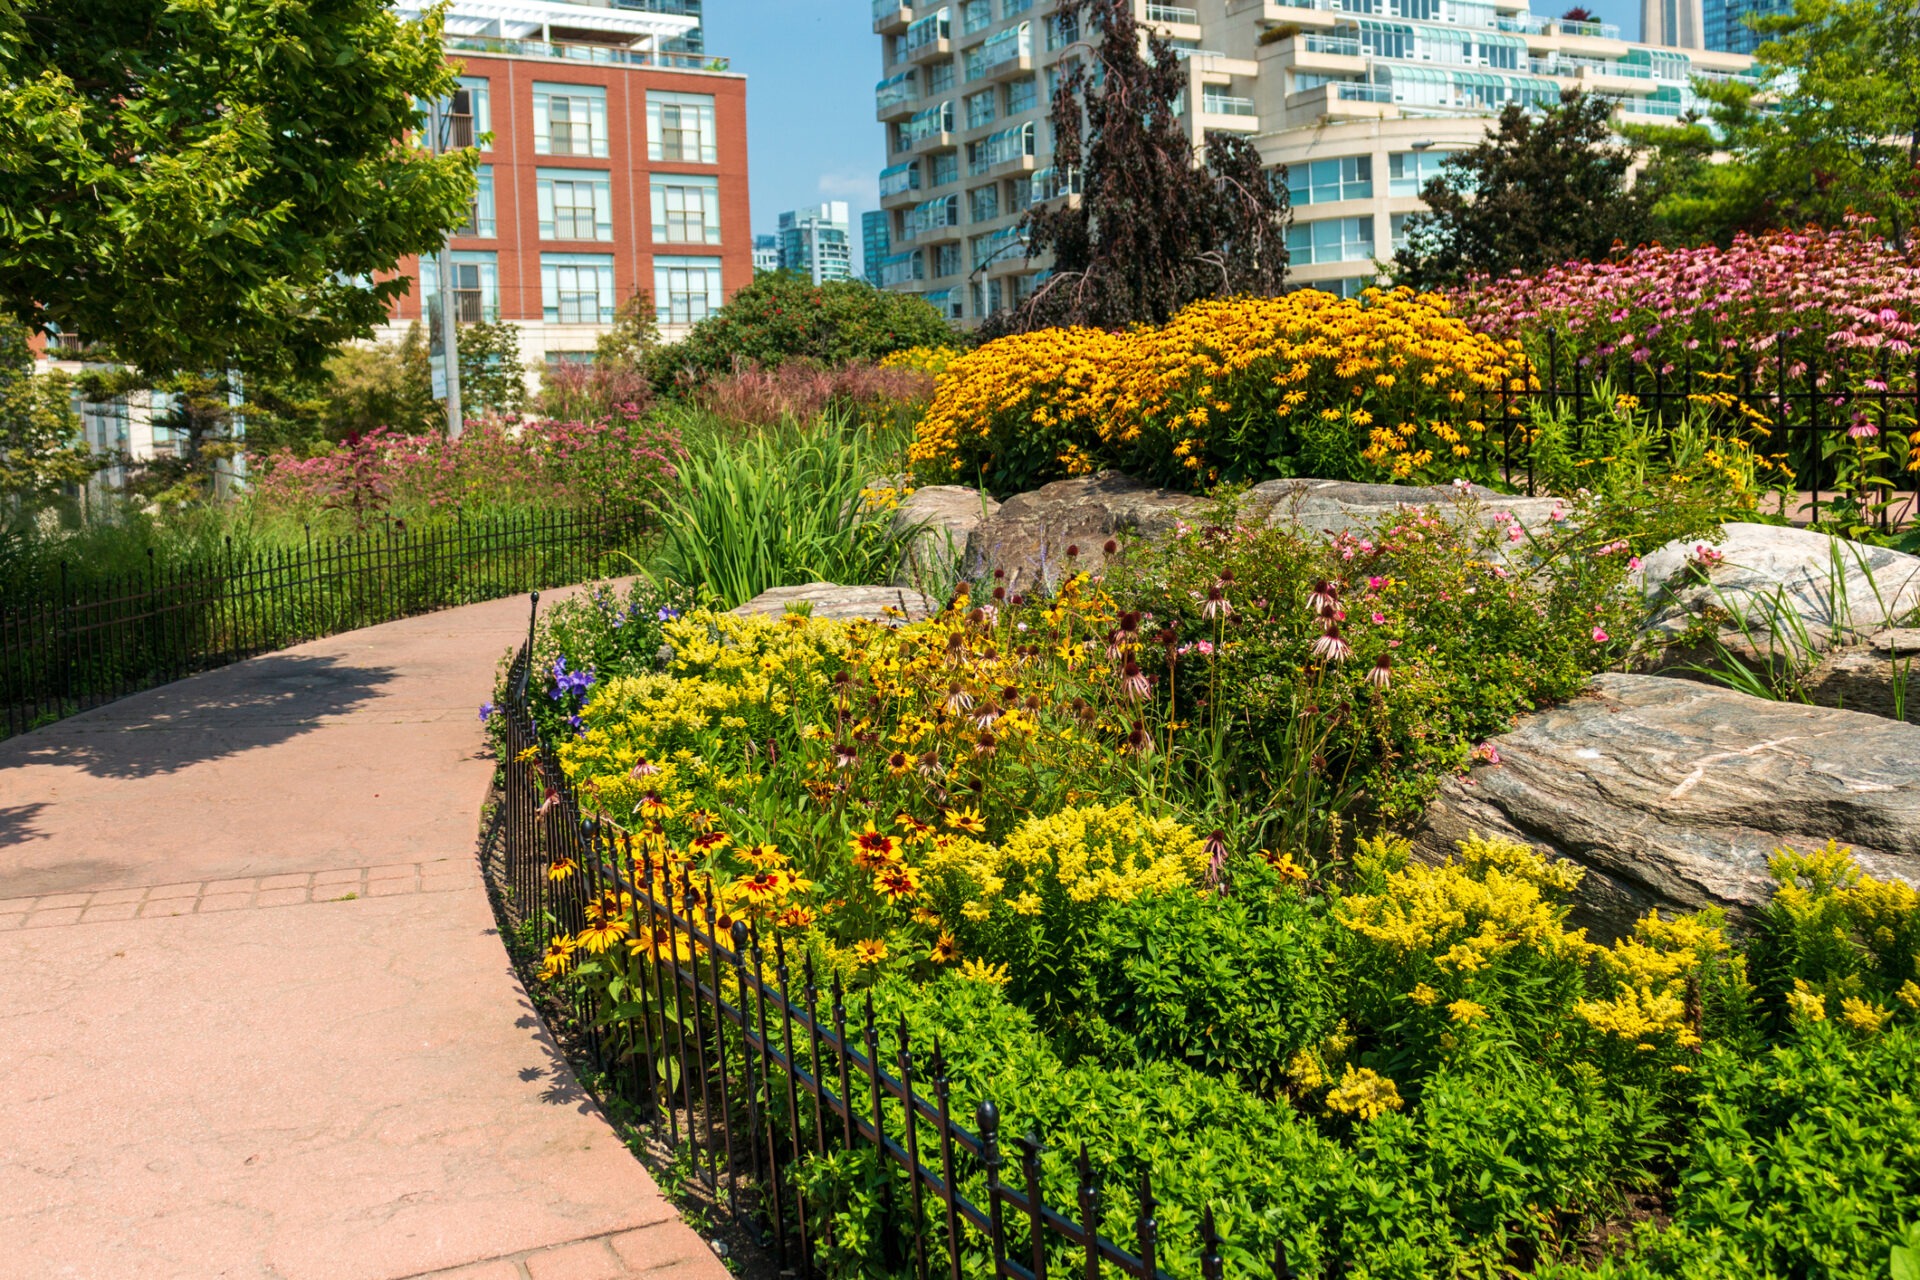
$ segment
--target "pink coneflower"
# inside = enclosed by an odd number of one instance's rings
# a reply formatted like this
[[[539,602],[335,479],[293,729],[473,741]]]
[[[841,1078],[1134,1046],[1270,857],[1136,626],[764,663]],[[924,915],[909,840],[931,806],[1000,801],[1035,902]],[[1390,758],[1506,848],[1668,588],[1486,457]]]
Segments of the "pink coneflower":
[[[1879,428],[1868,420],[1863,412],[1856,411],[1847,432],[1849,437],[1855,439],[1869,439],[1879,435]]]
[[[1121,683],[1121,692],[1130,699],[1137,700],[1144,699],[1150,691],[1151,683],[1136,661],[1129,660],[1123,669]]]
[[[1327,661],[1338,662],[1344,661],[1351,653],[1351,647],[1341,634],[1337,625],[1329,625],[1323,635],[1316,640],[1312,649],[1313,656]]]
[[[1143,722],[1136,722],[1124,741],[1127,749],[1142,757],[1149,755],[1153,751],[1154,745],[1153,735],[1149,732]]]
[[[956,714],[963,713],[972,706],[972,696],[959,682],[952,682],[949,686],[944,704],[945,709],[950,713]]]
[[[1392,676],[1392,664],[1390,656],[1383,653],[1368,672],[1365,678],[1368,684],[1381,690],[1390,688]]]
[[[1207,599],[1202,605],[1201,614],[1204,620],[1223,619],[1231,614],[1232,610],[1230,603],[1226,600],[1222,588],[1218,585],[1209,588]]]
[[[972,720],[975,727],[984,730],[989,729],[1001,715],[1002,711],[997,703],[989,701],[977,709],[972,716]]]
[[[1325,579],[1317,581],[1309,596],[1307,603],[1308,610],[1312,614],[1324,616],[1328,610],[1338,608],[1338,588]]]
[[[630,770],[630,777],[637,779],[653,776],[660,773],[660,767],[644,757],[639,757]]]
[[[991,732],[984,729],[977,736],[974,746],[974,755],[979,756],[991,756],[997,752],[998,744],[996,736]]]
[[[837,743],[834,749],[835,765],[837,769],[844,770],[852,767],[858,762],[858,753],[855,747],[849,743]]]

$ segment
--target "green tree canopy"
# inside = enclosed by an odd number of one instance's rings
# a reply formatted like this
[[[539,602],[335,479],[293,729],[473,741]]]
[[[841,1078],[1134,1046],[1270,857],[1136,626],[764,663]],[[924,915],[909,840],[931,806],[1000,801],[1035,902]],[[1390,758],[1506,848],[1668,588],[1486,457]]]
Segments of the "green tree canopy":
[[[1395,258],[1398,279],[1419,288],[1455,285],[1476,274],[1532,273],[1567,261],[1605,258],[1616,241],[1633,245],[1648,232],[1651,193],[1629,183],[1635,152],[1615,141],[1611,120],[1613,105],[1607,98],[1568,90],[1559,103],[1535,114],[1509,102],[1484,140],[1474,148],[1450,154],[1420,194],[1429,211],[1408,220],[1408,245]]]
[[[84,482],[108,460],[91,454],[80,435],[80,424],[72,406],[72,390],[69,380],[59,370],[36,374],[34,358],[24,331],[15,325],[0,325],[0,499],[38,500],[56,495],[68,486]]]
[[[1768,38],[1757,51],[1762,77],[1757,87],[1734,82],[1701,86],[1712,102],[1711,121],[1732,161],[1733,174],[1704,170],[1694,182],[1668,184],[1655,211],[1667,219],[1690,216],[1714,239],[1755,224],[1839,226],[1852,214],[1872,215],[1896,244],[1905,244],[1920,213],[1920,0],[1799,0],[1792,13],[1758,20],[1755,27]],[[1662,156],[1672,152],[1671,141],[1663,138]]]
[[[1177,102],[1188,87],[1188,66],[1160,33],[1140,30],[1131,0],[1062,0],[1056,20],[1099,35],[1094,57],[1068,60],[1051,104],[1055,173],[1080,175],[1080,199],[1044,200],[1027,211],[1022,224],[1029,258],[1052,255],[1049,276],[1015,312],[990,320],[986,333],[1075,324],[1111,328],[1134,323],[1163,323],[1187,304],[1206,296],[1278,294],[1286,274],[1286,192],[1270,180],[1252,143],[1238,135],[1214,134],[1198,157]]]
[[[683,341],[657,350],[653,361],[657,382],[669,385],[683,377],[702,378],[731,370],[737,362],[753,361],[770,368],[796,358],[832,365],[858,360],[875,361],[892,352],[916,346],[952,343],[955,336],[947,321],[921,298],[878,290],[861,280],[831,281],[817,286],[797,272],[760,272],[717,312],[696,324]]]
[[[407,255],[430,251],[466,214],[474,183],[472,151],[434,157],[401,142],[420,122],[419,102],[451,93],[454,74],[442,51],[438,18],[405,23],[381,0],[123,0],[0,0],[0,307],[27,325],[81,334],[152,378],[213,369],[313,371],[342,340],[365,336],[407,287],[405,279],[375,280]]]

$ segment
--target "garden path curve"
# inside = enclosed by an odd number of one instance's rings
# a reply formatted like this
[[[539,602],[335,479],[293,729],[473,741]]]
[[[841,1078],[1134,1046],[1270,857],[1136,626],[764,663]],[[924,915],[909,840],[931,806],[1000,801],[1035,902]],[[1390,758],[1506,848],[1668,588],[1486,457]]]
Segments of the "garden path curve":
[[[526,632],[524,597],[450,610],[328,638],[168,685],[0,744],[0,1278],[316,1280],[613,1280],[671,1266],[670,1280],[724,1280],[726,1269],[668,1204],[567,1069],[506,960],[475,857],[476,825],[491,774],[476,713],[503,652]]]

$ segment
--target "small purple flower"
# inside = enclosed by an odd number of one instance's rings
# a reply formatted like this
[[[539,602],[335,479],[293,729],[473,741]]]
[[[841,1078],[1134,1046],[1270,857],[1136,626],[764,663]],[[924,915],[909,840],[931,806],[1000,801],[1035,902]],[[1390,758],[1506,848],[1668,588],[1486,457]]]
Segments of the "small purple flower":
[[[584,736],[584,727],[582,719],[578,714],[568,716],[568,723],[573,729],[577,735]]]
[[[656,613],[657,620],[664,622],[676,619],[681,616],[680,611],[668,606],[662,606]]]
[[[493,703],[489,702],[483,702],[479,708],[479,719],[484,724],[488,722],[497,709]]]

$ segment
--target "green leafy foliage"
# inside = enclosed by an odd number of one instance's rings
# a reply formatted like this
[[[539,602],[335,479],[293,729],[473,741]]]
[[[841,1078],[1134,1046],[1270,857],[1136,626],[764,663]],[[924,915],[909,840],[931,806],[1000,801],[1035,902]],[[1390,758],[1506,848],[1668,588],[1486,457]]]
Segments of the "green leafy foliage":
[[[42,500],[88,480],[107,460],[92,454],[81,437],[79,420],[73,410],[70,380],[60,370],[36,373],[34,357],[22,329],[0,326],[0,499]]]
[[[657,350],[651,362],[657,384],[664,390],[682,382],[698,383],[748,362],[771,368],[796,358],[831,366],[856,361],[876,363],[887,354],[915,347],[951,345],[955,335],[937,310],[916,296],[879,290],[859,279],[815,284],[794,272],[760,272],[718,311],[698,323],[683,341]]]
[[[1614,143],[1611,117],[1615,104],[1609,97],[1566,90],[1559,105],[1535,113],[1511,103],[1502,111],[1490,136],[1473,148],[1448,154],[1441,171],[1420,193],[1428,211],[1409,218],[1407,247],[1395,256],[1399,281],[1420,288],[1462,284],[1472,276],[1538,271],[1572,259],[1604,259],[1617,241],[1631,246],[1645,236],[1650,195],[1628,182],[1634,152]]]
[[[0,304],[18,320],[85,336],[155,379],[182,371],[238,367],[249,374],[315,369],[340,342],[370,332],[410,283],[394,272],[402,257],[432,250],[466,215],[474,184],[472,150],[435,157],[400,143],[421,121],[420,103],[451,92],[455,70],[442,49],[438,11],[412,23],[378,0],[239,0],[221,5],[130,0],[105,6],[9,5],[14,20],[0,25],[0,150],[7,178],[0,186]]]

